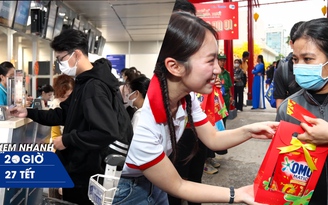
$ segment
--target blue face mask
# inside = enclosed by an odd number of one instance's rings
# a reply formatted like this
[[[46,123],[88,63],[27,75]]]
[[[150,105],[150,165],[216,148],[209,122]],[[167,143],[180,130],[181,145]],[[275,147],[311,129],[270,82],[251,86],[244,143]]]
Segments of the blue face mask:
[[[295,79],[299,86],[307,90],[317,91],[322,89],[325,86],[328,81],[328,77],[324,78],[322,76],[322,72],[323,66],[325,66],[328,62],[328,61],[324,64],[317,64],[319,65],[311,64],[294,64],[293,67],[293,72],[295,76]]]

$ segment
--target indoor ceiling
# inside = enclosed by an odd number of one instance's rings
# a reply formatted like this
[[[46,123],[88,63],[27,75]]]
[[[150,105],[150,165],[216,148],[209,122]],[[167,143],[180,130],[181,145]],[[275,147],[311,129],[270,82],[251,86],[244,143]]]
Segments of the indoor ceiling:
[[[171,15],[175,0],[103,0],[99,1],[77,0],[62,0],[62,2],[79,15],[88,21],[101,32],[108,42],[145,41],[159,41],[163,40],[166,30],[170,15]],[[308,1],[306,0],[253,0],[252,2],[254,7],[257,7],[265,5],[287,3],[299,1]],[[239,7],[247,7],[247,0],[230,0],[233,2],[239,2]],[[193,0],[190,2],[215,2],[220,3],[224,0]]]
[[[105,0],[101,1],[69,0],[63,0],[62,2],[84,18],[100,31],[105,38],[107,42],[134,41],[150,41],[163,40],[169,20],[175,1],[176,0]]]
[[[94,27],[98,29],[105,38],[107,42],[147,41],[159,41],[163,40],[166,30],[170,15],[171,15],[175,0],[102,0],[98,1],[84,0],[59,0],[64,4],[87,21],[91,23]],[[254,7],[274,4],[287,3],[299,1],[308,1],[306,0],[253,0]],[[234,2],[239,2],[239,7],[247,7],[247,0],[231,0]],[[31,43],[29,38],[26,39],[27,44]],[[200,2],[201,0],[193,0],[193,2]],[[223,2],[223,0],[215,1],[219,3]],[[212,1],[214,0],[202,0],[204,1]],[[4,38],[0,38],[1,42]]]

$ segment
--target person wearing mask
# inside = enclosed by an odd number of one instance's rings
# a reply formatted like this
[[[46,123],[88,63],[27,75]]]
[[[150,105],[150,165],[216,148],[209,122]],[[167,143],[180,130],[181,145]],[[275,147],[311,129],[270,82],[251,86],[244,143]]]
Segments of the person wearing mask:
[[[13,64],[7,61],[0,63],[0,106],[6,106],[7,104],[7,78],[14,77],[15,69]]]
[[[265,67],[263,57],[262,55],[258,55],[257,60],[257,64],[252,71],[252,72],[254,76],[253,80],[252,93],[252,108],[250,109],[256,109],[261,108],[259,109],[264,109],[266,108],[265,104],[264,89],[264,79]]]
[[[278,109],[279,106],[284,99],[300,90],[301,88],[297,83],[295,80],[295,77],[293,73],[293,59],[292,61],[293,52],[290,52],[288,56],[286,57],[287,65],[288,72],[284,72],[283,69],[285,67],[281,66],[286,62],[281,61],[277,64],[277,68],[275,72],[274,78],[275,88],[273,92],[273,96],[276,101],[276,108]],[[292,50],[293,50],[293,36],[296,31],[298,28],[304,21],[301,21],[294,24],[289,34],[290,38],[289,44]],[[287,73],[287,76],[283,76],[286,75]],[[283,80],[286,79],[288,80]]]
[[[112,204],[168,204],[167,193],[188,201],[197,202],[244,202],[250,204],[259,204],[254,202],[253,186],[248,186],[237,189],[214,186],[182,180],[173,165],[176,158],[177,144],[187,124],[195,134],[196,138],[200,140],[211,149],[216,150],[226,149],[237,145],[251,138],[269,139],[273,136],[279,123],[275,122],[255,123],[231,130],[217,131],[209,121],[200,106],[194,92],[208,94],[212,92],[215,80],[220,71],[217,56],[218,50],[216,30],[209,24],[197,17],[186,12],[173,12],[162,45],[156,65],[147,93],[140,116],[122,172]],[[167,157],[171,154],[171,160]]]
[[[234,94],[235,106],[237,110],[242,111],[243,111],[243,105],[244,87],[244,82],[243,80],[245,76],[244,76],[245,74],[241,67],[242,62],[241,59],[235,59],[234,62]]]
[[[302,23],[298,28],[292,37],[293,45],[293,71],[295,76],[295,80],[302,89],[286,99],[279,106],[276,118],[277,121],[283,120],[292,123],[299,124],[301,123],[286,113],[287,107],[288,99],[292,100],[309,111],[319,119],[308,118],[304,116],[307,121],[313,125],[309,126],[304,123],[301,124],[305,131],[303,134],[299,134],[298,137],[302,141],[315,144],[319,146],[328,146],[328,140],[327,128],[328,114],[328,45],[328,18],[318,18]],[[328,158],[327,158],[311,199],[308,205],[328,204]]]
[[[88,60],[88,42],[87,35],[81,31],[73,29],[66,29],[56,36],[50,44],[51,48],[55,51],[55,57],[62,73],[75,77],[75,84],[71,95],[64,101],[60,103],[60,108],[46,110],[28,109],[21,107],[16,107],[9,110],[12,115],[18,117],[27,117],[41,124],[49,126],[64,125],[63,135],[56,137],[53,141],[54,147],[58,156],[74,184],[74,188],[63,188],[63,200],[81,205],[92,205],[93,203],[89,200],[88,193],[88,188],[90,177],[96,174],[104,173],[105,164],[104,160],[107,155],[109,148],[109,144],[113,143],[116,139],[132,138],[133,130],[127,113],[124,108],[118,88],[119,84],[115,76],[111,73],[111,69],[106,62],[98,61],[93,64]]]
[[[130,118],[131,120],[136,110],[135,108],[128,105],[127,102],[128,101],[127,98],[129,93],[128,84],[129,82],[138,77],[142,75],[140,71],[138,71],[135,67],[131,67],[129,68],[125,68],[123,73],[122,71],[122,74],[123,82],[125,82],[121,85],[120,85],[119,89],[123,99],[123,102],[125,106],[128,113],[129,113]]]
[[[125,103],[127,107],[127,96],[129,93],[128,86],[127,86],[129,82],[136,78],[140,76],[142,74],[134,67],[130,67],[132,68],[125,68],[124,73],[123,71],[122,76],[124,83],[124,85],[122,85],[121,84],[120,89],[124,102],[124,105]]]
[[[54,92],[54,90],[52,86],[48,84],[46,84],[42,85],[42,86],[38,88],[39,97],[36,99],[41,99],[42,110],[43,109],[49,109],[49,107],[48,102],[52,99]],[[32,105],[32,108],[34,108],[34,102]]]
[[[129,82],[128,86],[129,92],[127,99],[127,103],[130,107],[134,107],[136,110],[131,121],[133,128],[134,129],[135,129],[138,123],[143,104],[145,99],[146,95],[149,85],[150,79],[144,76],[142,76],[136,78],[130,82]]]

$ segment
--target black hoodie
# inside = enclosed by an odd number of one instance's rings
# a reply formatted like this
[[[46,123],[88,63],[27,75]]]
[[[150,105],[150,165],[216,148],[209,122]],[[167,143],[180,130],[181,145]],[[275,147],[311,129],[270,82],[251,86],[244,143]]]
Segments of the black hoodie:
[[[118,90],[119,82],[111,72],[111,69],[105,61],[95,63],[93,68],[78,75],[75,80],[75,86],[72,93],[69,98],[60,104],[61,108],[51,109],[47,111],[31,109],[28,109],[28,117],[41,124],[49,126],[64,125],[64,129],[62,137],[62,141],[66,149],[62,150],[57,150],[56,153],[65,167],[75,185],[87,185],[91,175],[104,173],[103,160],[103,156],[104,149],[108,148],[108,145],[117,139],[120,139],[120,131],[117,116],[117,109],[113,104],[113,96],[110,92],[116,93]],[[131,124],[129,121],[125,123]]]

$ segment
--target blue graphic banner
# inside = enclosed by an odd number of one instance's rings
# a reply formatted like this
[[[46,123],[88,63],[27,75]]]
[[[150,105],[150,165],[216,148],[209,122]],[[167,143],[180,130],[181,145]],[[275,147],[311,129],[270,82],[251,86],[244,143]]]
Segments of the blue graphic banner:
[[[75,187],[72,181],[59,159],[55,153],[51,152],[28,152],[19,151],[15,152],[0,152],[0,187],[7,188],[26,188],[31,187],[40,188],[44,188],[48,187],[55,188],[59,187],[68,188]]]
[[[117,73],[120,74],[121,70],[126,67],[125,66],[126,56],[124,55],[106,55],[106,59],[110,60],[112,64],[112,68],[116,69]]]

